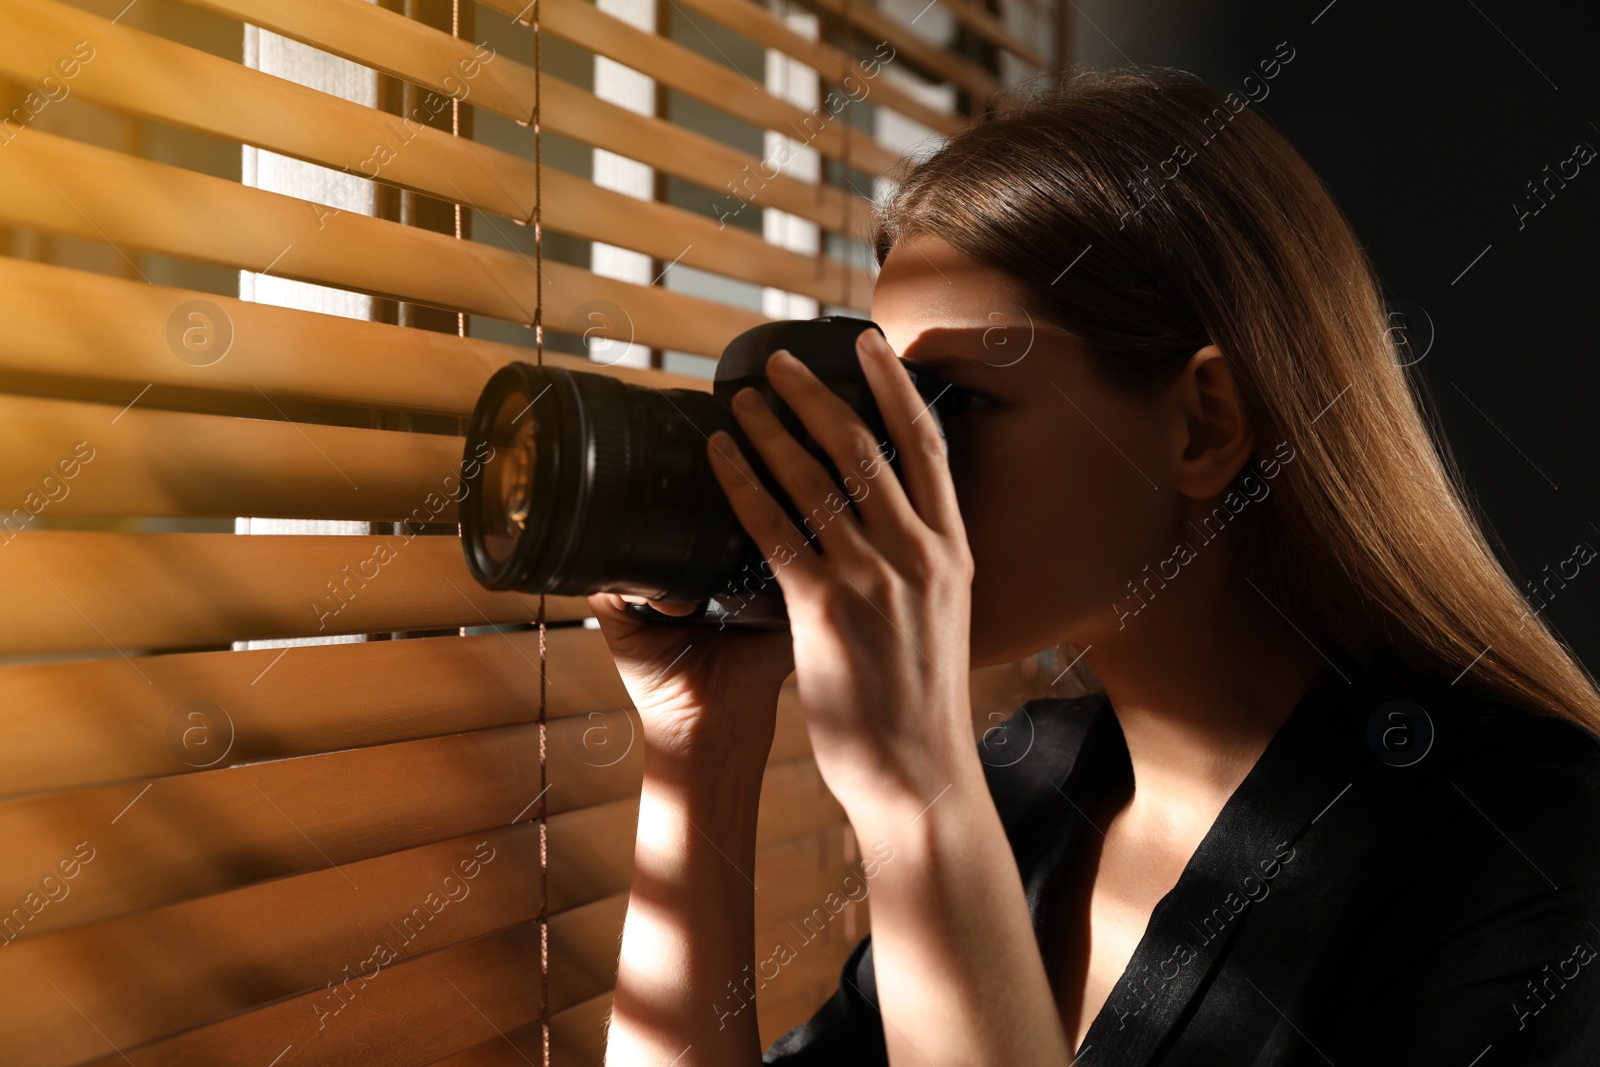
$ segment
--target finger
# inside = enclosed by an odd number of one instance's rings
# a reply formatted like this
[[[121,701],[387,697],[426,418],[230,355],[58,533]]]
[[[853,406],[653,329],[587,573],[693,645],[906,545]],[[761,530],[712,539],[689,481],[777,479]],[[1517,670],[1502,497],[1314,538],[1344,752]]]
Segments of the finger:
[[[706,597],[693,601],[675,601],[657,600],[634,594],[621,594],[621,599],[625,602],[631,604],[645,604],[664,614],[676,616],[683,616],[695,612],[705,601]]]
[[[760,483],[738,444],[727,431],[719,430],[710,435],[708,442],[708,457],[714,473],[738,519],[761,553],[782,587],[788,593],[786,571],[794,569],[815,580],[821,560],[793,525],[785,511]]]
[[[675,616],[684,616],[695,613],[704,602],[704,600],[690,601],[673,601],[645,600],[648,605],[664,614]]]
[[[829,554],[859,552],[869,547],[850,508],[848,498],[823,465],[797,440],[755,390],[748,389],[735,396],[734,412],[749,439],[801,516],[803,528],[797,532],[802,536],[815,536]],[[782,385],[775,381],[775,388],[788,389],[789,381],[799,376],[788,370],[777,369],[776,378],[785,380]],[[782,360],[774,360],[769,368],[781,368]],[[754,399],[754,404],[746,406],[745,401]]]
[[[597,592],[588,595],[586,599],[589,610],[598,620],[615,620],[627,617],[625,599],[617,594],[610,592]]]
[[[844,497],[854,502],[868,531],[899,530],[914,513],[911,503],[889,465],[885,448],[892,447],[889,442],[880,442],[846,400],[798,361],[791,367],[774,358],[768,362],[768,379],[839,470]]]
[[[946,446],[928,402],[922,398],[904,365],[878,331],[868,328],[857,337],[857,349],[864,372],[892,438],[902,457],[902,475],[906,491],[918,514],[929,527],[945,536],[964,529],[950,472]]]

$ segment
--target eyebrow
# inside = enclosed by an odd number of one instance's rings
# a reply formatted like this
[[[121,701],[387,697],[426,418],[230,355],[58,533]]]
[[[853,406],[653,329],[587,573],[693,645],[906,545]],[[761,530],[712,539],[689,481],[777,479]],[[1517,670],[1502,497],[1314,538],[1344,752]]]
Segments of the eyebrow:
[[[906,357],[918,365],[925,366],[942,376],[955,372],[962,373],[970,372],[975,373],[985,367],[999,369],[1000,365],[985,360],[981,353],[959,354],[947,351],[942,351],[926,356]]]
[[[913,362],[928,366],[937,370],[962,363],[972,363],[979,358],[976,354],[957,352],[952,352],[952,346],[941,346],[941,348],[927,355],[917,355],[908,358]]]
[[[933,350],[932,354],[906,357],[934,368],[959,364],[982,363],[987,346],[983,339],[990,329],[997,328],[991,323],[975,323],[970,325],[949,329],[955,336],[946,339],[925,341],[920,338],[906,349],[925,346]],[[1035,320],[1033,333],[1037,334],[1038,327],[1054,325]]]
[[[916,363],[937,369],[960,363],[970,362],[972,357],[963,356],[944,352],[925,356],[909,357]]]

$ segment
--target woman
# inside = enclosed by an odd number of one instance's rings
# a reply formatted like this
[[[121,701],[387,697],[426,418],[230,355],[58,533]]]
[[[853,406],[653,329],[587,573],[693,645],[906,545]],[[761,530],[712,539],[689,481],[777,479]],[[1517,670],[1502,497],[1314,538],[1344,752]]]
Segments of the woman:
[[[858,355],[894,440],[877,443],[837,396],[775,355],[773,384],[841,469],[898,450],[905,483],[884,467],[857,502],[818,529],[821,554],[801,540],[725,434],[707,443],[717,478],[783,587],[793,633],[691,633],[630,618],[614,593],[589,598],[644,722],[645,766],[634,874],[609,1033],[608,1063],[755,1064],[762,1056],[753,1013],[718,1009],[752,961],[755,810],[780,684],[793,669],[818,767],[876,868],[869,935],[846,963],[834,998],[765,1053],[772,1063],[1018,1064],[1592,1063],[1600,1052],[1600,977],[1587,966],[1600,932],[1600,694],[1497,563],[1420,416],[1368,262],[1323,184],[1260,115],[1181,72],[1078,72],[958,134],[908,173],[876,217],[873,316],[890,343],[863,332]],[[1092,691],[1073,700],[1030,700],[997,736],[974,745],[966,673],[1056,645],[1070,649]],[[761,403],[736,409],[741,426],[804,514],[835,488]],[[945,422],[949,452],[895,356],[928,364],[985,400]]]

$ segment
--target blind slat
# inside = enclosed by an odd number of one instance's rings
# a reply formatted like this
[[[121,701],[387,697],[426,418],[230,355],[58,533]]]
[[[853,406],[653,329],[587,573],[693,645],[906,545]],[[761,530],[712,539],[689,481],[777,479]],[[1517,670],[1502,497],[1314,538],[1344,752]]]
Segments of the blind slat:
[[[784,210],[825,228],[864,239],[870,214],[870,203],[862,196],[847,194],[835,186],[803,181],[779,170],[772,161],[760,159],[711,138],[655,117],[643,115],[599,98],[592,93],[546,73],[540,83],[545,102],[541,117],[542,128],[592,146],[609,150],[700,185],[716,195],[712,210],[722,222],[741,213],[745,204]]]
[[[0,499],[20,503],[24,514],[0,512],[0,543],[7,543],[19,523],[26,527],[35,512],[51,516],[249,516],[456,522],[464,438],[437,435],[168,412],[143,408],[0,396],[0,450],[8,459],[0,474]]]
[[[1042,17],[1050,17],[1051,13],[1040,0],[1001,0],[1001,5],[1005,10],[1019,7],[1026,8],[1031,12]]]
[[[584,1067],[603,1062],[606,1026],[608,1022],[612,1003],[612,993],[608,992],[551,1017],[550,1021],[551,1067]],[[508,1041],[495,1042],[494,1054],[503,1056]],[[541,1036],[535,1025],[527,1035],[537,1041]],[[486,1060],[475,1067],[493,1067],[500,1061]],[[473,1067],[473,1065],[451,1063],[449,1067]],[[511,1035],[513,1042],[524,1030],[520,1030]],[[532,1050],[539,1050],[538,1043],[527,1046]],[[486,1042],[476,1047],[483,1048],[491,1043]]]
[[[738,72],[706,58],[681,45],[634,26],[604,12],[584,0],[543,0],[540,13],[541,31],[552,33],[598,54],[611,58],[683,93],[762,128],[774,130],[805,141],[830,158],[848,159],[851,165],[875,176],[885,174],[898,160],[897,154],[846,124],[832,121],[832,116],[805,111],[759,87]],[[484,6],[515,17],[527,18],[532,8],[515,0],[484,0]]]
[[[865,312],[871,305],[872,278],[868,273],[822,254],[804,255],[769,243],[759,234],[709,219],[696,213],[602,188],[569,174],[547,168],[543,177],[544,210],[548,228],[650,254],[658,258],[780,289]]]
[[[811,7],[840,17],[857,27],[869,37],[888,42],[896,50],[935,76],[942,77],[964,89],[974,97],[973,110],[980,113],[987,99],[1000,90],[997,77],[972,60],[922,37],[912,26],[880,9],[876,4],[855,2],[851,0],[808,0]]]
[[[0,645],[18,654],[83,651],[104,654],[148,649],[205,647],[237,640],[332,635],[531,621],[537,614],[537,596],[485,590],[470,576],[458,538],[423,536],[269,536],[242,538],[224,534],[125,534],[39,530],[20,535],[0,553],[0,586],[8,591],[11,611],[0,617]],[[547,601],[547,620],[582,618],[588,611],[583,597],[551,597]]]
[[[934,129],[950,134],[964,124],[965,119],[930,107],[892,82],[867,74],[856,60],[842,49],[828,42],[805,37],[793,31],[768,10],[745,0],[682,0],[685,6],[715,20],[751,40],[782,52],[815,70],[823,82],[842,87],[852,96],[857,92],[852,85],[866,82],[867,88],[860,98],[871,98],[874,105],[887,107]],[[875,52],[872,58],[882,59]]]
[[[591,1067],[603,1060],[605,1030],[613,996],[609,991],[550,1017],[550,1067]],[[527,1067],[529,1062],[539,1063],[542,1055],[543,1036],[540,1025],[536,1022],[509,1030],[435,1063],[434,1067]]]
[[[613,996],[608,992],[552,1016],[550,1020],[551,1036],[550,1067],[586,1067],[603,1062],[604,1034]],[[542,1053],[542,1032],[536,1022],[509,1031],[438,1062],[434,1067],[525,1067],[531,1058],[537,1064]]]
[[[212,1067],[227,1062],[268,1064],[289,1051],[295,1067],[422,1067],[467,1045],[489,1040],[518,1021],[538,1018],[540,934],[536,924],[527,924],[384,968],[339,1017],[339,1024],[318,1029],[314,1004],[325,1001],[327,989],[280,1001],[148,1045],[124,1049],[84,1063],[83,1067],[127,1067],[126,1054],[138,1064],[165,1067]],[[17,1067],[62,1067],[59,1060],[21,1061]]]
[[[1039,51],[1020,39],[1007,28],[1001,17],[971,0],[948,0],[948,5],[956,17],[980,37],[997,47],[1006,50],[1036,68],[1047,68],[1050,64]]]
[[[255,405],[249,412],[266,419],[276,415],[263,393],[279,400],[326,401],[462,417],[470,414],[486,379],[506,362],[535,360],[530,348],[245,301],[241,299],[114,278],[0,257],[0,378],[0,384],[16,390],[88,396],[124,405],[137,398],[141,405],[207,406],[208,397]],[[545,272],[573,283],[573,300],[547,300],[546,329],[568,324],[577,332],[610,324],[613,335],[716,355],[732,334],[763,320],[749,312],[658,290],[628,295],[644,288],[597,277],[587,295],[576,291],[577,269],[547,262]],[[704,378],[622,366],[546,352],[545,364],[602,373],[636,384],[709,390]],[[98,310],[94,316],[67,316],[57,310],[80,300]],[[185,329],[213,330],[195,337],[206,351],[187,351]],[[581,318],[586,306],[596,318]]]
[[[475,107],[482,107],[526,124],[531,121],[536,97],[534,69],[498,54],[483,64],[477,46],[408,17],[361,0],[187,0],[191,4],[255,25],[440,93],[460,96]]]
[[[534,630],[501,634],[328,645],[139,657],[137,672],[120,658],[0,667],[0,795],[11,797],[127,781],[532,721],[538,714],[539,635]],[[551,720],[606,711],[595,723],[615,731],[619,745],[628,739],[613,710],[631,704],[600,632],[576,628],[548,630],[547,715]],[[196,708],[202,718],[190,719],[179,711],[191,701],[208,701],[220,711]],[[173,720],[196,734],[170,736]],[[597,733],[590,738],[597,746],[611,738]]]

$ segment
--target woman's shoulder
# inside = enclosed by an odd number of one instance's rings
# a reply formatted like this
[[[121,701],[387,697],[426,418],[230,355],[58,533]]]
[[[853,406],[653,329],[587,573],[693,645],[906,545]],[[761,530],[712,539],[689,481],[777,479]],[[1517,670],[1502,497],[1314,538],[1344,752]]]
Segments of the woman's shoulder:
[[[1592,985],[1562,994],[1558,1011],[1567,1021],[1525,1025],[1544,1005],[1529,989],[1578,953],[1594,959],[1600,923],[1600,736],[1575,720],[1499,701],[1454,696],[1420,701],[1432,730],[1429,746],[1402,761],[1382,761],[1356,782],[1328,817],[1330,836],[1322,843],[1339,848],[1319,869],[1330,879],[1352,878],[1351,893],[1326,898],[1339,900],[1325,973],[1338,977],[1323,997],[1318,1046],[1338,1062],[1357,1051],[1357,1035],[1388,1050],[1389,1062],[1417,1062],[1425,1034],[1481,1032],[1476,1049],[1492,1042],[1496,1054],[1509,1050],[1517,1062],[1556,1063],[1560,1035],[1576,1036],[1579,1018],[1587,1020],[1600,995]],[[1600,1040],[1600,1032],[1585,1020],[1584,1050]]]
[[[1579,791],[1568,798],[1585,806],[1600,805],[1600,734],[1572,718],[1495,699],[1463,696],[1431,700],[1428,707],[1434,747],[1438,753],[1437,770],[1450,773],[1458,783],[1465,780],[1504,792],[1520,783],[1562,783]]]
[[[1463,694],[1424,701],[1427,749],[1377,771],[1382,789],[1369,816],[1378,818],[1379,858],[1373,876],[1390,894],[1403,883],[1431,887],[1486,915],[1514,900],[1529,901],[1549,890],[1572,908],[1600,910],[1600,735],[1574,719],[1506,702]]]
[[[1574,717],[1537,709],[1527,702],[1469,687],[1471,681],[1435,679],[1414,670],[1388,666],[1357,671],[1351,690],[1358,695],[1347,708],[1356,733],[1365,727],[1365,747],[1389,768],[1386,778],[1396,785],[1414,784],[1436,790],[1442,783],[1454,782],[1453,790],[1469,780],[1490,789],[1504,790],[1549,775],[1579,786],[1588,783],[1589,803],[1600,802],[1600,734]]]

